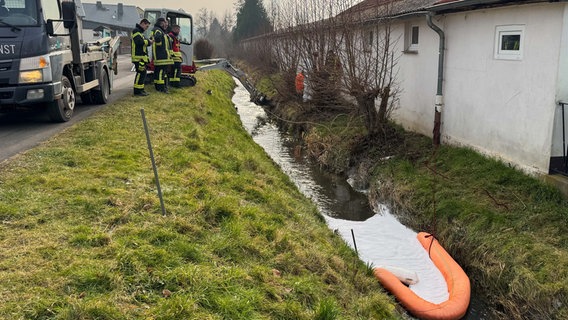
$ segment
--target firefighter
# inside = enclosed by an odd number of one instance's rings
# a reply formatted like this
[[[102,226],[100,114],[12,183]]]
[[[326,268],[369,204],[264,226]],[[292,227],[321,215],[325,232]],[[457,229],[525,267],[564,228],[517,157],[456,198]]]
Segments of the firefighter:
[[[165,32],[167,28],[168,24],[167,20],[162,17],[157,19],[156,23],[152,31],[153,43],[152,48],[154,67],[154,84],[157,91],[164,93],[168,93],[167,85],[167,79],[168,77],[167,70],[170,65],[173,65],[173,61],[170,55],[170,41],[168,36]]]
[[[150,24],[149,20],[143,18],[132,31],[131,38],[131,61],[134,63],[136,71],[136,76],[134,82],[134,96],[147,96],[148,94],[144,89],[144,85],[147,72],[147,65],[149,61],[147,47],[152,44],[152,40],[145,37],[144,33],[148,28]]]
[[[182,59],[182,55],[180,49],[180,42],[178,37],[180,30],[180,25],[173,25],[171,31],[169,35],[172,40],[172,57],[174,64],[171,70],[169,78],[171,86],[175,88],[180,88],[181,75],[182,67],[181,69]]]

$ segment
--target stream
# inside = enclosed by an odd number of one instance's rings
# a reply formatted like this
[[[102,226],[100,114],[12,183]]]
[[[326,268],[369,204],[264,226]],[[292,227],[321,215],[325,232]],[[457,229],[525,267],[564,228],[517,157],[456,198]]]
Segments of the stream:
[[[374,212],[369,204],[365,190],[354,190],[348,182],[341,178],[325,173],[303,156],[295,155],[294,150],[296,143],[293,138],[280,131],[276,124],[268,120],[264,109],[251,102],[248,91],[235,79],[237,85],[232,100],[240,117],[243,126],[252,137],[291,179],[302,193],[313,201],[331,229],[339,233],[347,244],[356,250],[361,260],[372,266],[382,266],[402,268],[417,273],[419,282],[408,287],[418,295],[429,302],[440,303],[449,299],[446,283],[442,275],[429,258],[427,251],[422,247],[416,238],[417,233],[400,223],[385,205],[378,204],[379,212]],[[467,315],[462,319],[487,319],[480,302],[476,302],[473,298]]]

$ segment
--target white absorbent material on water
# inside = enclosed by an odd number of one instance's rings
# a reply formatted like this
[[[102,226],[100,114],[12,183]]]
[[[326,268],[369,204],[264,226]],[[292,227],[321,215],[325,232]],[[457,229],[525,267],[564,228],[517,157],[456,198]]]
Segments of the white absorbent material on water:
[[[337,219],[326,216],[326,220],[330,228],[337,230],[349,245],[354,248],[352,230],[355,237],[358,253],[361,260],[373,266],[391,266],[416,273],[419,280],[417,284],[412,284],[408,287],[422,298],[433,303],[441,303],[447,300],[449,296],[447,285],[443,276],[430,259],[427,252],[416,238],[417,233],[403,225],[389,212],[387,208],[383,207],[380,213],[362,222]]]

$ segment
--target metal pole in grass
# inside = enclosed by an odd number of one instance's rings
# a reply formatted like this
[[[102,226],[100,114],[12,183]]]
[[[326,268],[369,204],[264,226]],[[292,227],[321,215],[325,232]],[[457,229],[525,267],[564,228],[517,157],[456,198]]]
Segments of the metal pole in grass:
[[[354,245],[355,249],[355,250],[358,256],[358,251],[356,242],[353,229],[351,229],[351,232]]]
[[[147,123],[143,107],[142,109],[140,109],[146,136],[149,151],[152,165],[156,182],[157,189],[160,202],[161,206],[162,213],[165,217],[166,213],[166,212],[162,194],[157,168],[155,161],[152,147],[149,132]]]

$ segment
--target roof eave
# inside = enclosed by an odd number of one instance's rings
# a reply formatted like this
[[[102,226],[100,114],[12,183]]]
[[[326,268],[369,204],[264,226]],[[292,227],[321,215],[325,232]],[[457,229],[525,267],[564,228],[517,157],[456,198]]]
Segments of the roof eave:
[[[513,0],[464,0],[460,1],[456,1],[447,3],[443,3],[429,7],[428,10],[437,13],[447,13],[465,11],[487,8],[496,7],[500,7],[514,5],[548,2],[564,2],[568,1],[568,0],[527,0],[523,1]]]

